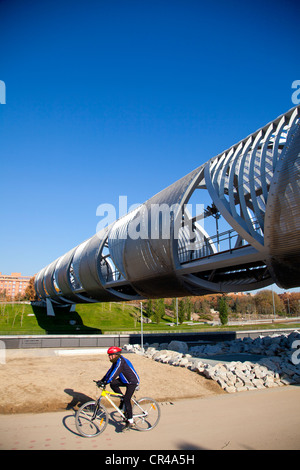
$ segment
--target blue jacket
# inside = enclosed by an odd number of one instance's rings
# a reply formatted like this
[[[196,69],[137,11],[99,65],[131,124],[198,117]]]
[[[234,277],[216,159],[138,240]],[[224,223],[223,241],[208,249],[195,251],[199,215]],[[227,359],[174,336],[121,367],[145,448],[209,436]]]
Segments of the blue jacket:
[[[111,382],[118,377],[119,377],[121,381],[125,384],[133,384],[138,385],[140,381],[139,377],[132,364],[130,361],[122,356],[120,356],[116,363],[114,363],[105,375],[102,380],[107,383]]]

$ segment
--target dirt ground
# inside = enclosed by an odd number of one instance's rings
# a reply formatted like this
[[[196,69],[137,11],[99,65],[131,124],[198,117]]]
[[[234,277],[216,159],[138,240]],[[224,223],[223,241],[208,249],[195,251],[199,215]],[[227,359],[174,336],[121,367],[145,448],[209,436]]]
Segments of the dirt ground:
[[[21,351],[17,355],[7,354],[6,363],[0,365],[0,388],[1,392],[0,413],[3,414],[56,411],[66,409],[76,408],[85,401],[96,398],[99,391],[92,381],[101,379],[110,366],[108,359],[106,354],[78,356],[55,356],[53,352],[48,356],[22,355]],[[149,358],[133,354],[125,355],[132,361],[141,379],[140,389],[137,393],[137,397],[150,396],[162,402],[168,402],[186,398],[196,398],[225,393],[217,384],[188,369],[159,363]]]

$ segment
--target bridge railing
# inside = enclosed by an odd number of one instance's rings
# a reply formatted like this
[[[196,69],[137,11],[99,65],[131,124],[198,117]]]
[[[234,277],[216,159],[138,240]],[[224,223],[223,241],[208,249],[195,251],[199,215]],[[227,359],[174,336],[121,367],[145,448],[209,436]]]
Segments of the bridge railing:
[[[179,248],[178,253],[180,263],[183,264],[209,257],[213,256],[220,253],[228,252],[232,253],[236,249],[249,244],[246,241],[242,239],[236,231],[232,229],[226,231],[222,232],[210,237],[201,240],[201,245],[199,241],[198,244],[200,246],[186,245]]]

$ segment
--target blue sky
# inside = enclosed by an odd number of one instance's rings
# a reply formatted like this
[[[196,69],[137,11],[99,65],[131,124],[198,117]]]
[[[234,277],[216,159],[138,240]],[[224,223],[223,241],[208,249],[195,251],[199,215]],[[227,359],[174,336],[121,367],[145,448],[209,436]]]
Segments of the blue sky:
[[[109,203],[118,206],[119,195],[127,195],[129,204],[141,203],[206,161],[294,106],[291,100],[293,80],[300,80],[299,41],[299,1],[242,1],[148,0],[27,1],[1,0],[0,5],[0,79],[6,83],[6,105],[0,105],[1,191],[0,272],[7,274],[16,271],[31,275],[93,234],[99,221],[95,211],[100,204]]]

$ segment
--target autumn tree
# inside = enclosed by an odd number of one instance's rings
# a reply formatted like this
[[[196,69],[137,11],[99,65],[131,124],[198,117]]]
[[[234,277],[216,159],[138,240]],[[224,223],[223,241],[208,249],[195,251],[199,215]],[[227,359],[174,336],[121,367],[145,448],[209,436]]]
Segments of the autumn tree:
[[[283,301],[285,309],[285,313],[288,315],[299,315],[300,313],[300,292],[296,292],[288,293],[290,292],[286,292],[282,294],[279,294],[280,299]]]
[[[289,299],[289,309],[291,314],[295,315],[300,314],[300,293],[298,292],[292,292]]]
[[[200,298],[196,301],[194,305],[195,312],[202,314],[210,314],[210,306],[209,299],[205,296],[204,296]]]
[[[37,299],[37,295],[34,287],[34,283],[35,277],[31,277],[29,281],[29,283],[27,287],[26,286],[25,294],[25,298],[30,301],[36,301]]]
[[[256,313],[256,307],[254,297],[250,295],[237,295],[236,297],[232,299],[231,309],[233,313],[240,314],[252,314]]]
[[[266,315],[270,316],[274,314],[273,297],[274,296],[275,313],[280,314],[285,310],[283,301],[280,298],[274,291],[274,293],[270,290],[263,290],[256,293],[255,298],[256,309],[258,314]]]

